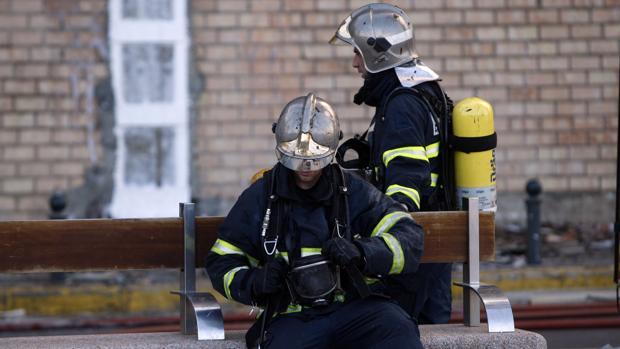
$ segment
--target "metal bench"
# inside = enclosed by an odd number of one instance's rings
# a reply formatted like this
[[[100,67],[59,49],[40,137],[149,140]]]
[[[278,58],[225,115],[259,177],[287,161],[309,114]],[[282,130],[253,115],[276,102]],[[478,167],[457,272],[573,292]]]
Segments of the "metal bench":
[[[173,292],[180,295],[181,315],[181,331],[185,334],[197,334],[199,340],[208,339],[224,339],[223,319],[219,306],[211,294],[196,291],[196,268],[204,267],[205,257],[217,237],[217,229],[224,217],[196,217],[194,204],[180,204],[180,218],[19,221],[0,221],[0,272],[9,273],[146,269],[180,269],[180,290]],[[421,262],[447,262],[464,263],[463,282],[456,283],[464,288],[464,314],[466,326],[480,326],[480,301],[485,306],[489,332],[514,332],[514,321],[509,301],[497,287],[479,283],[479,261],[493,261],[495,253],[495,236],[494,213],[478,212],[477,199],[470,199],[469,211],[451,212],[428,212],[412,213],[413,218],[425,228],[425,250]]]

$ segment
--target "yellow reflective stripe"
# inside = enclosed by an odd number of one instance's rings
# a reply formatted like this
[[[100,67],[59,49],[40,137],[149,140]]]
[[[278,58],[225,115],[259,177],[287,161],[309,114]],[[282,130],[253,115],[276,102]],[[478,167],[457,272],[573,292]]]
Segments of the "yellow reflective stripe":
[[[240,270],[245,269],[250,269],[246,266],[240,266],[242,267],[237,267],[232,269],[225,274],[223,278],[225,294],[228,299],[234,300],[231,295],[230,286],[233,280],[236,273]]]
[[[232,254],[245,255],[245,253],[239,248],[234,245],[223,240],[218,238],[212,247],[211,251],[212,251],[220,255]]]
[[[321,248],[307,248],[305,247],[301,249],[301,257],[303,257],[321,254]],[[276,256],[279,256],[286,260],[288,264],[289,260],[288,252],[281,252],[277,251]]]
[[[287,252],[283,252],[277,251],[276,253],[276,257],[281,257],[288,263],[289,263],[289,259],[288,254]]]
[[[414,159],[421,160],[428,162],[428,159],[425,148],[420,146],[411,146],[409,147],[403,147],[389,150],[383,153],[383,156],[382,156],[385,167],[387,167],[390,161],[397,157],[405,157]]]
[[[425,152],[428,159],[430,159],[438,156],[439,154],[439,142],[436,142],[425,147]]]
[[[301,257],[303,257],[321,254],[321,248],[302,248],[301,251]]]
[[[438,174],[435,173],[431,173],[431,187],[436,187],[438,178]]]
[[[303,308],[301,305],[297,304],[289,304],[287,308],[284,312],[281,312],[281,314],[286,314],[300,312],[304,309]]]
[[[364,277],[364,280],[366,284],[371,285],[376,283],[380,281],[378,278],[366,277]]]
[[[249,255],[245,253],[238,247],[224,240],[218,238],[210,250],[219,255],[228,255],[232,254],[245,256],[253,267],[258,265],[258,260]]]
[[[396,211],[386,215],[382,218],[372,231],[371,236],[378,236],[390,230],[396,223],[399,219],[405,218],[412,219],[409,213],[404,212],[400,211]]]
[[[392,235],[388,233],[381,234],[381,236],[393,254],[393,262],[389,274],[398,274],[402,273],[404,266],[404,254],[401,246],[399,241]]]
[[[394,184],[394,185],[389,186],[386,191],[386,195],[390,196],[396,193],[401,193],[405,195],[411,199],[416,205],[419,210],[420,206],[420,197],[418,191],[412,188],[402,186]]]

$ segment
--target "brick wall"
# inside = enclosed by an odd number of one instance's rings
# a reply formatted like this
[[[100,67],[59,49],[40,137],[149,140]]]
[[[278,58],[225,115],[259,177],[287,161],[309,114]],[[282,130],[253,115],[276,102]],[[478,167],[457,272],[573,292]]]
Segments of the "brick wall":
[[[498,185],[500,195],[522,191],[527,178],[539,176],[546,191],[603,194],[615,188],[620,0],[437,0],[433,1],[395,1],[413,17],[419,52],[425,61],[442,75],[447,92],[455,99],[473,95],[481,96],[494,104],[500,145],[497,151]],[[194,65],[205,78],[205,89],[196,102],[196,119],[193,158],[196,197],[202,199],[210,213],[224,214],[257,169],[275,163],[271,126],[287,101],[312,90],[332,102],[340,116],[346,137],[366,129],[372,110],[354,105],[350,101],[362,82],[351,67],[351,48],[326,45],[336,26],[351,10],[367,2],[354,0],[190,0],[189,4]],[[47,199],[54,189],[66,190],[84,184],[84,171],[103,159],[97,108],[89,94],[97,81],[108,77],[107,38],[107,0],[0,0],[0,218],[44,218],[47,214]]]
[[[615,189],[615,173],[620,23],[620,1],[544,0],[440,0],[434,1],[394,1],[412,16],[419,52],[423,59],[443,77],[443,85],[455,100],[474,95],[487,99],[494,105],[496,127],[499,137],[497,156],[499,193],[522,192],[527,178],[539,177],[546,191],[569,192],[606,192]],[[326,45],[337,25],[355,8],[367,2],[350,0],[270,0],[265,1],[231,0],[206,1],[194,0],[192,9],[192,27],[197,65],[206,78],[206,88],[199,105],[197,170],[200,178],[199,193],[201,197],[234,200],[256,169],[274,164],[273,143],[270,127],[286,102],[311,90],[332,102],[340,116],[346,137],[367,128],[371,113],[369,109],[353,105],[350,101],[362,82],[350,66],[352,53],[349,47],[334,47]]]
[[[94,101],[89,94],[97,80],[108,75],[105,58],[106,22],[106,1],[34,0],[0,0],[0,219],[45,218],[49,211],[47,202],[51,193],[57,189],[62,190],[81,185],[85,169],[101,159],[98,133],[96,129],[96,110]]]

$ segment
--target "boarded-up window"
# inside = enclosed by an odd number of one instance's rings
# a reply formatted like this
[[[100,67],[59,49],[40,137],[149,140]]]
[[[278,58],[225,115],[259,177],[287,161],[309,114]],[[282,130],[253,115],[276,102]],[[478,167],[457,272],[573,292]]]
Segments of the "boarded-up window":
[[[125,44],[123,47],[123,68],[124,98],[127,103],[160,102],[170,102],[173,98],[173,49],[172,45],[160,44]]]
[[[122,14],[124,19],[142,19],[165,20],[171,20],[173,15],[171,0],[123,0]]]
[[[133,127],[125,129],[124,139],[126,152],[124,180],[126,184],[131,185],[153,186],[160,187],[163,185],[170,185],[174,184],[174,161],[173,157],[174,133],[173,129],[169,128],[137,127]]]

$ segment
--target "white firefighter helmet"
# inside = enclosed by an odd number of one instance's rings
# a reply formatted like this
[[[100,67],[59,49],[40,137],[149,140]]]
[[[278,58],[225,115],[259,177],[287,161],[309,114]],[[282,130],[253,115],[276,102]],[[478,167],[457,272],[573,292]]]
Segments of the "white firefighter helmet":
[[[330,45],[342,42],[351,45],[359,51],[363,59],[366,70],[371,73],[376,73],[407,63],[418,56],[415,50],[413,27],[409,16],[401,9],[393,5],[381,3],[373,3],[359,8],[343,21],[330,41]]]
[[[311,93],[306,96],[301,96],[294,99],[286,105],[273,129],[276,140],[276,153],[279,161],[286,167],[295,171],[312,171],[321,169],[330,164],[335,154],[341,135],[338,118],[332,106],[322,99]]]

